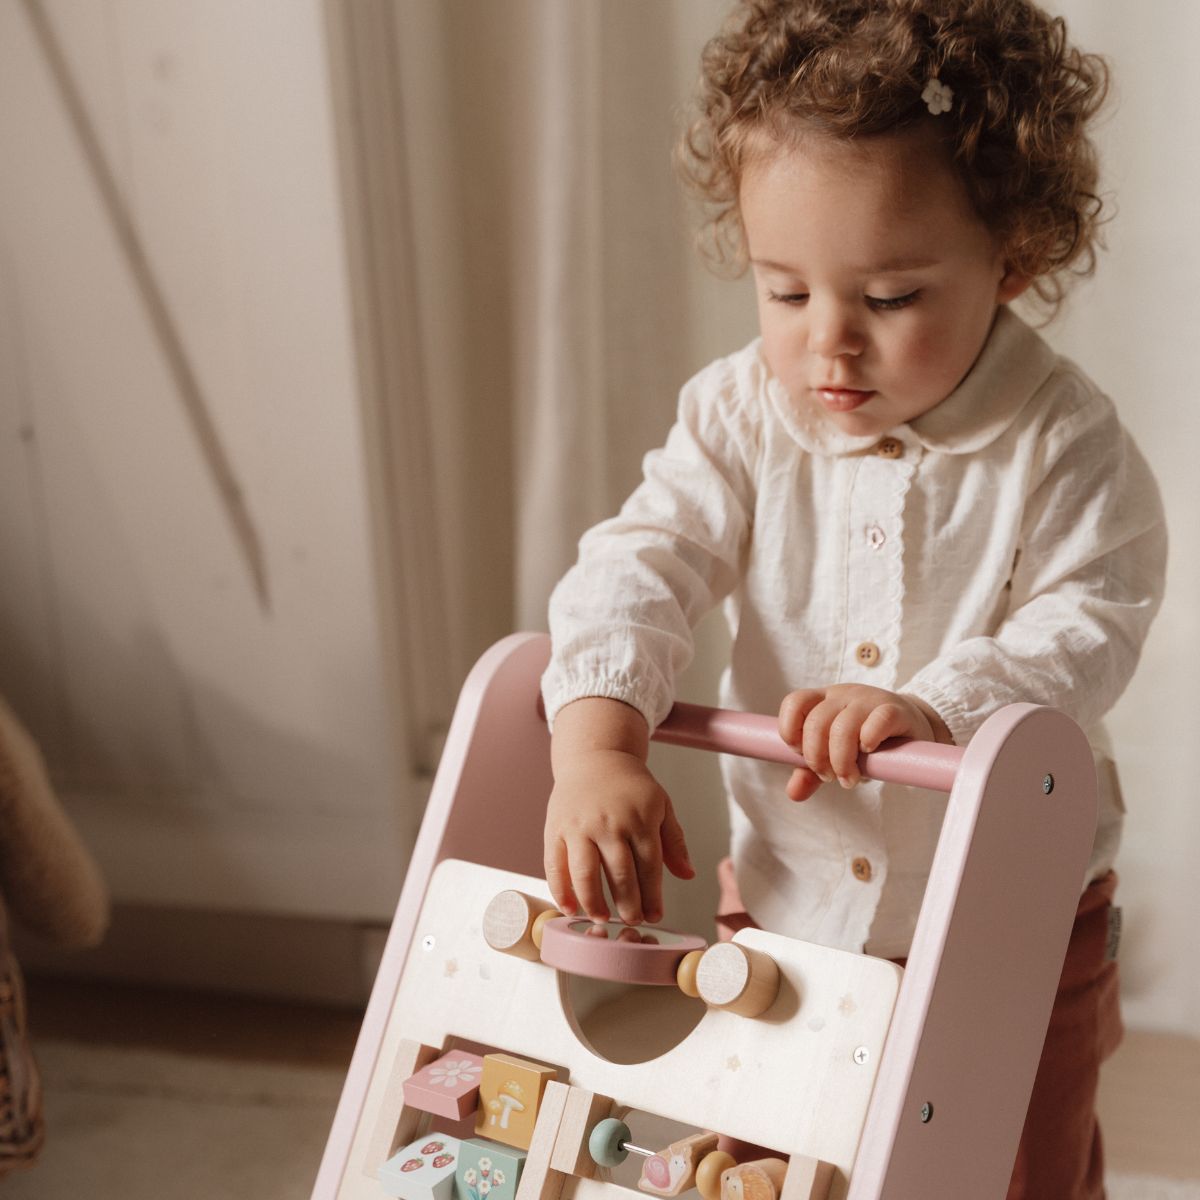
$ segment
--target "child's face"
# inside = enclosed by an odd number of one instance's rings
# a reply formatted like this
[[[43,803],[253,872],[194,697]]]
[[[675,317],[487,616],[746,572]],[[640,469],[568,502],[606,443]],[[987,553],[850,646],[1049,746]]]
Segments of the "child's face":
[[[814,402],[848,435],[876,435],[936,407],[966,375],[986,340],[998,305],[1016,297],[1029,282],[1007,271],[1001,248],[970,206],[965,190],[928,128],[849,143],[809,134],[794,149],[773,143],[747,167],[740,190],[740,209],[757,286],[761,329],[767,361],[794,401]]]

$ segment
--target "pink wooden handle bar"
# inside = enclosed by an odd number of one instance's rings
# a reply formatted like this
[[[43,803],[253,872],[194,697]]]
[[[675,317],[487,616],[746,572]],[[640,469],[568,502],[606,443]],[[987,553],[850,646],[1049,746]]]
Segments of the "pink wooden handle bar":
[[[664,743],[714,751],[794,766],[805,766],[804,760],[779,737],[777,718],[677,702],[653,735],[653,739]],[[961,747],[904,739],[890,739],[874,752],[859,756],[859,769],[866,778],[946,792],[951,791],[964,751]]]

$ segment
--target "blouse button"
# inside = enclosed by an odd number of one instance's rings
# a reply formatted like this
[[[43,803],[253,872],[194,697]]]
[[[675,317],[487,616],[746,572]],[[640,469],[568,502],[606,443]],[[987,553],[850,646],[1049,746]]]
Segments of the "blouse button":
[[[870,861],[864,857],[856,857],[851,863],[852,871],[856,879],[863,882],[868,882],[871,880],[873,873]]]
[[[875,446],[875,452],[878,456],[889,459],[895,459],[901,457],[904,452],[904,443],[898,439],[891,437],[885,437]]]
[[[878,664],[881,658],[881,652],[878,646],[871,642],[864,642],[855,647],[855,659],[862,665],[872,667]]]
[[[868,541],[872,548],[879,549],[886,542],[886,535],[883,529],[878,525],[874,525],[869,528],[867,535]]]

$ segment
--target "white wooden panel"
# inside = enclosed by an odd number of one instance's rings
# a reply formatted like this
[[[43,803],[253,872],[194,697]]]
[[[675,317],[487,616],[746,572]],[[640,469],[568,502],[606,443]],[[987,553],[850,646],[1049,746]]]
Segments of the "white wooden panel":
[[[561,974],[548,966],[492,951],[482,936],[482,915],[490,899],[509,887],[546,900],[544,881],[471,863],[445,859],[432,875],[388,1020],[345,1169],[335,1194],[341,1200],[380,1200],[371,1156],[381,1112],[385,1114],[401,1040],[442,1048],[454,1038],[491,1047],[559,1069],[563,1081],[656,1116],[743,1140],[783,1155],[808,1154],[840,1168],[830,1198],[844,1198],[903,971],[888,961],[813,945],[760,930],[742,930],[735,940],[769,955],[779,966],[782,980],[778,999],[759,1020],[709,1008],[682,1040],[649,1063],[626,1065],[605,1060],[583,1039]],[[611,1184],[572,1182],[570,1194],[590,1200],[617,1196]]]
[[[384,682],[366,499],[366,469],[350,329],[320,5],[314,0],[196,5],[185,0],[122,0],[89,7],[58,2],[45,7],[143,248],[161,310],[118,235],[22,1],[0,0],[0,232],[11,264],[2,334],[20,342],[24,370],[0,372],[6,464],[17,459],[7,431],[23,420],[37,433],[24,470],[45,516],[45,537],[24,516],[0,546],[0,572],[35,538],[49,570],[50,605],[32,590],[5,610],[9,639],[47,645],[47,608],[58,621],[65,730],[53,763],[78,819],[109,869],[118,898],[381,916],[392,907],[412,824],[412,798],[392,755],[397,723]],[[224,494],[184,406],[180,370],[163,337],[164,324],[175,331],[201,403],[244,499],[263,559],[270,605],[262,605]]]

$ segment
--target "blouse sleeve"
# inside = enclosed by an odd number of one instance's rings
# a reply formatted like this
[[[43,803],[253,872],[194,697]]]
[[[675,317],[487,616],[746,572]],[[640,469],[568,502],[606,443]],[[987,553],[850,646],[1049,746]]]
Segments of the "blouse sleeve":
[[[565,705],[584,696],[619,699],[640,711],[652,730],[664,719],[674,701],[676,678],[693,656],[692,631],[703,615],[733,590],[740,576],[751,530],[754,505],[753,468],[757,439],[753,414],[757,399],[745,396],[728,362],[720,361],[702,372],[681,391],[677,419],[663,447],[644,457],[644,479],[615,517],[594,527],[580,540],[578,561],[556,586],[548,606],[553,657],[541,683],[548,720]]]
[[[958,744],[965,744],[987,717],[1008,703],[1028,701],[1059,708],[1087,730],[1114,705],[1131,678],[1164,588],[1167,541],[1162,503],[1151,471],[1107,399],[1098,397],[1043,436],[1023,516],[1007,615],[993,636],[968,638],[920,670],[901,690],[925,700],[942,716]]]

